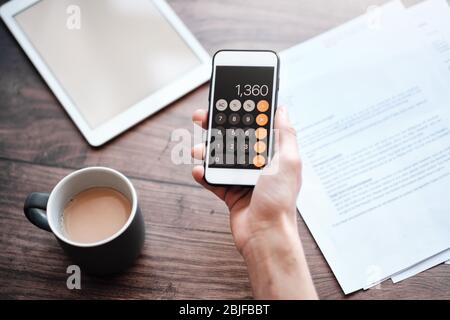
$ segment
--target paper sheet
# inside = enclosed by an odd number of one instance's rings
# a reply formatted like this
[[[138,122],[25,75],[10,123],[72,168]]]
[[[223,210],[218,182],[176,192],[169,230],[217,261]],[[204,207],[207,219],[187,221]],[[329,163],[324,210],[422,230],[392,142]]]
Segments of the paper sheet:
[[[397,283],[433,267],[442,263],[450,259],[450,248],[444,251],[413,266],[391,277],[393,283]]]
[[[340,284],[345,294],[367,287],[448,248],[450,241],[450,216],[447,211],[450,201],[442,192],[450,187],[450,122],[446,111],[449,97],[432,55],[411,31],[413,27],[401,3],[396,1],[381,7],[381,18],[379,26],[368,23],[368,16],[363,16],[316,38],[281,53],[280,103],[287,106],[296,126],[304,166],[302,190],[297,202],[300,211]]]
[[[406,11],[416,25],[419,32],[421,32],[428,41],[428,44],[434,54],[435,58],[441,65],[442,77],[447,78],[450,85],[450,9],[447,0],[427,0],[413,6]],[[444,262],[450,259],[450,250],[445,251],[417,264],[410,268],[393,276],[391,280],[395,283],[399,282],[426,270]]]
[[[439,70],[446,81],[450,81],[450,7],[447,0],[427,0],[413,6],[408,9],[407,12],[408,16],[412,19],[418,30],[424,37],[427,45],[431,48],[431,53],[440,66]]]

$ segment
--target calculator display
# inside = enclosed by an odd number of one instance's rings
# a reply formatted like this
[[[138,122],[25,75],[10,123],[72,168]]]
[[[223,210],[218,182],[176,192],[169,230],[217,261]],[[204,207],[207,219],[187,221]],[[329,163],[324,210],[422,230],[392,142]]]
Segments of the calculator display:
[[[262,169],[267,163],[268,159],[273,90],[274,68],[270,67],[217,66],[215,72],[215,84],[212,99],[211,136],[209,154],[209,168]]]

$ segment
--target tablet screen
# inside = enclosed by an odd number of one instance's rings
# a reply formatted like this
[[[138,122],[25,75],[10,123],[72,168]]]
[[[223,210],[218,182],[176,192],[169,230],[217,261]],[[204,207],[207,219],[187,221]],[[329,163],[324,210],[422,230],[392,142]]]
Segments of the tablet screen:
[[[16,14],[14,18],[24,33],[92,129],[98,127],[138,102],[202,64],[200,59],[154,4],[151,0],[111,0],[103,1],[81,0],[42,0]]]

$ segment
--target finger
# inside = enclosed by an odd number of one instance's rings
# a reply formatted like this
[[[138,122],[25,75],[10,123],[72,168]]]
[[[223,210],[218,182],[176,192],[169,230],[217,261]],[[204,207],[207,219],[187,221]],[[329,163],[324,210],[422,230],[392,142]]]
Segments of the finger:
[[[192,170],[192,175],[195,181],[201,185],[206,189],[212,192],[213,193],[222,200],[226,199],[225,198],[226,192],[226,188],[222,187],[212,186],[207,183],[204,179],[204,167],[202,166],[195,166]]]
[[[208,114],[207,110],[201,109],[196,109],[198,110],[194,111],[192,118],[192,121],[203,128],[203,129],[207,129],[208,118]]]
[[[292,125],[291,125],[287,111],[285,107],[282,106],[277,109],[275,120],[274,129],[277,130],[278,138],[278,145],[277,149],[282,155],[282,157],[291,156],[298,156],[298,152],[296,132]]]
[[[247,188],[235,186],[233,187],[222,187],[212,186],[207,183],[204,179],[204,166],[195,166],[192,171],[192,175],[195,180],[206,189],[212,192],[226,204],[230,211],[235,208],[239,201],[245,197],[251,197],[252,192],[252,188]]]
[[[296,131],[290,123],[287,111],[284,107],[279,107],[275,119],[275,128],[277,129],[278,137],[278,149],[275,153],[268,170],[270,169],[277,173],[281,172],[290,177],[295,178],[295,183],[298,190],[301,185],[301,178],[302,166],[297,143]]]
[[[191,157],[198,160],[204,160],[205,156],[205,147],[204,143],[199,143],[192,147],[191,152]]]

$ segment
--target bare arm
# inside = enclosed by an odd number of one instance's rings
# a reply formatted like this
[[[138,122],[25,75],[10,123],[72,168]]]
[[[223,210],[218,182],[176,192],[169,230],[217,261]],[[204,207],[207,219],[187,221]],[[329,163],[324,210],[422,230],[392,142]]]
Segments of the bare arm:
[[[317,299],[317,295],[311,277],[300,240],[296,229],[289,226],[285,226],[279,230],[264,235],[264,239],[259,240],[255,239],[250,242],[244,248],[243,253],[248,269],[249,276],[255,299]]]

